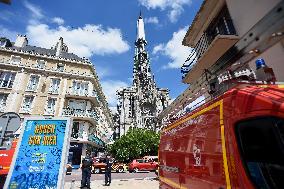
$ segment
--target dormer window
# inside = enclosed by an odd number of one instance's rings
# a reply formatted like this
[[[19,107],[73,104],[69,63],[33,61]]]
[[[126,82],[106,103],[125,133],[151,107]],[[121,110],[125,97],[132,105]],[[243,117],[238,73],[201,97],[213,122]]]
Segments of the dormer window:
[[[44,69],[45,67],[46,61],[42,60],[37,60],[37,66],[36,67],[40,69]]]
[[[10,61],[11,64],[13,64],[17,65],[21,63],[21,57],[20,56],[16,56],[12,55]]]
[[[0,47],[5,47],[6,45],[6,41],[2,40],[0,40]]]
[[[56,71],[63,72],[64,70],[64,64],[60,63],[59,64],[58,62]]]

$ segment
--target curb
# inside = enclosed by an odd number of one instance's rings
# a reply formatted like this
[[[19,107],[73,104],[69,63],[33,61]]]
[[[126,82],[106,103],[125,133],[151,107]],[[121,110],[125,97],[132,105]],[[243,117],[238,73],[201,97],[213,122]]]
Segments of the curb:
[[[112,181],[125,181],[140,180],[159,180],[158,177],[146,177],[144,178],[137,178],[123,179],[112,179]],[[72,183],[72,181],[67,181],[64,183]],[[77,182],[82,182],[78,180],[79,181],[74,181]]]

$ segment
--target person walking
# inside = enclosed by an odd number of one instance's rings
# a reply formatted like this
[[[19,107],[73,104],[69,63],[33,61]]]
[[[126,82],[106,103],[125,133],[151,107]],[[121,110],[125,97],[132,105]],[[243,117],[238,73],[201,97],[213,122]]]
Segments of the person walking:
[[[80,188],[88,187],[86,188],[90,189],[90,183],[91,173],[93,162],[93,161],[89,154],[87,154],[85,158],[82,161],[82,168],[81,166],[82,171],[82,175],[81,186]]]
[[[107,155],[106,159],[106,163],[105,176],[105,184],[106,186],[110,186],[111,180],[111,172],[113,160],[111,159],[110,155]]]

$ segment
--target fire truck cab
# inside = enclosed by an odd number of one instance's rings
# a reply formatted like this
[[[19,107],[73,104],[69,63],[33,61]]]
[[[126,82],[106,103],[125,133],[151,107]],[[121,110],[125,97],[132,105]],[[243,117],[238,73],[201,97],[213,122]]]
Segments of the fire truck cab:
[[[240,84],[215,99],[208,102],[169,125],[161,132],[161,137],[159,149],[159,163],[160,189],[186,188],[193,189],[223,189],[235,188],[239,189],[262,188],[275,188],[280,189],[284,187],[284,85],[258,85]]]

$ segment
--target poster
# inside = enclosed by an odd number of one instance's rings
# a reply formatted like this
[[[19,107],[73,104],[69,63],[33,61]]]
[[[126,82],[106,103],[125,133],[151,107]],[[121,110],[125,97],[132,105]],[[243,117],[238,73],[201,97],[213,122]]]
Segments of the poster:
[[[65,167],[67,162],[70,139],[70,120],[67,118],[54,118],[50,119],[38,118],[28,118],[25,119],[22,131],[13,160],[6,182],[4,188],[15,189],[52,189],[63,188],[64,184]]]

